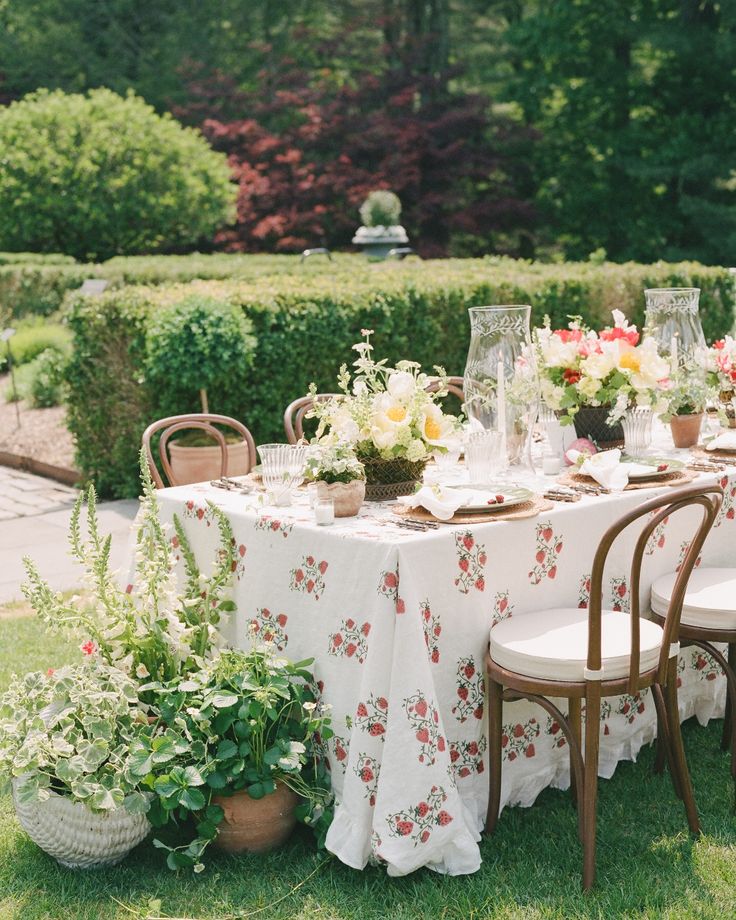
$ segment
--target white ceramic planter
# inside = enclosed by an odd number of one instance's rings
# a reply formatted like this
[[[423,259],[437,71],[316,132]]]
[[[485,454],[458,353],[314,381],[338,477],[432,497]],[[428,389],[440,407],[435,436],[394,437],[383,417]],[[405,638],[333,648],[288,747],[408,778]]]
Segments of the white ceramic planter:
[[[335,510],[335,517],[349,517],[357,514],[365,498],[366,485],[364,480],[354,480],[348,483],[326,483],[321,481],[317,481],[317,492],[319,500],[326,500],[330,499],[334,502]]]

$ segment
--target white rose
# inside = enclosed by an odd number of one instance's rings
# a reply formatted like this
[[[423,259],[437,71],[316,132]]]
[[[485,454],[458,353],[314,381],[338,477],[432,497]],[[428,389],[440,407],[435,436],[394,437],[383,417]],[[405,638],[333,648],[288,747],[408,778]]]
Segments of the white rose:
[[[389,376],[387,383],[387,391],[395,400],[408,400],[413,394],[416,388],[416,384],[413,375],[405,371],[396,371]]]

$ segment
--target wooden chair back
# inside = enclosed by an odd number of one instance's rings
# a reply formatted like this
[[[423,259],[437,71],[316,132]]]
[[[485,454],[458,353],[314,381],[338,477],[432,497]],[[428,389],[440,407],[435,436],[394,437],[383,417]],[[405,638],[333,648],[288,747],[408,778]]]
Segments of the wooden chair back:
[[[340,394],[320,393],[313,397],[309,395],[298,398],[289,404],[284,413],[284,428],[288,443],[295,444],[304,438],[304,418],[313,407],[316,402],[326,402],[331,399],[338,398]]]
[[[447,382],[447,387],[448,393],[456,396],[463,404],[465,399],[464,394],[464,378],[457,376],[450,376],[446,378]],[[425,388],[426,392],[433,393],[437,392],[440,388],[440,382],[436,380],[428,384]]]
[[[239,421],[227,416],[205,413],[172,416],[160,419],[148,426],[142,435],[142,443],[145,450],[150,473],[156,488],[164,488],[166,484],[157,467],[152,450],[152,440],[155,434],[162,431],[158,446],[159,457],[166,481],[171,486],[182,484],[177,482],[171,467],[167,446],[172,435],[179,431],[194,429],[202,430],[213,439],[220,450],[221,458],[221,467],[220,476],[227,476],[228,472],[227,447],[225,437],[215,425],[230,428],[240,435],[248,446],[249,469],[256,465],[257,461],[255,442],[249,430]]]
[[[646,501],[614,523],[603,536],[595,553],[591,576],[587,669],[592,672],[601,671],[601,620],[604,570],[609,552],[619,534],[637,520],[651,515],[638,538],[632,557],[629,582],[630,592],[631,658],[629,685],[629,692],[634,694],[638,688],[640,673],[640,587],[642,562],[647,543],[655,530],[665,519],[687,508],[700,507],[702,513],[678,573],[665,620],[663,640],[658,667],[658,681],[664,684],[671,644],[678,642],[682,606],[691,572],[722,503],[723,491],[719,485],[687,487]]]

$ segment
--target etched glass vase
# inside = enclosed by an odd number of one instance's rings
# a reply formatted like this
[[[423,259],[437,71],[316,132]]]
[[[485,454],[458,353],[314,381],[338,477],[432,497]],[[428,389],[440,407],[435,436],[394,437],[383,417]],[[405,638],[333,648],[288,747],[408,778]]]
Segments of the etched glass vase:
[[[656,340],[659,353],[672,361],[674,349],[677,366],[692,370],[699,366],[699,359],[706,344],[699,314],[699,301],[700,289],[696,288],[645,289],[646,310],[645,337],[652,337]]]
[[[531,467],[531,439],[539,405],[539,385],[531,344],[530,323],[531,307],[526,305],[470,307],[471,338],[464,378],[465,409],[472,426],[478,429],[499,431],[502,437],[501,460],[507,464],[523,464]]]

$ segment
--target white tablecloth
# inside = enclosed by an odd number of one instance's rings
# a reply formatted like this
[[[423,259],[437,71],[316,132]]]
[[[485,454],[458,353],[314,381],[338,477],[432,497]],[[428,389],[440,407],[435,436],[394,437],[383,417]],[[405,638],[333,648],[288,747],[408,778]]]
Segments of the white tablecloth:
[[[660,491],[650,490],[583,499],[528,520],[441,527],[438,531],[414,532],[398,528],[389,504],[365,504],[358,519],[339,520],[333,527],[316,527],[304,493],[290,508],[257,507],[255,499],[197,484],[159,492],[164,520],[180,515],[199,559],[211,559],[218,535],[206,503],[209,499],[227,511],[238,547],[233,593],[238,609],[227,636],[233,644],[247,645],[251,623],[259,638],[271,640],[292,659],[315,658],[314,671],[325,701],[332,705],[335,736],[329,743],[329,759],[337,806],[327,845],[345,864],[362,869],[370,859],[384,862],[390,875],[406,874],[424,865],[450,874],[471,873],[481,865],[478,845],[487,803],[483,663],[490,627],[500,619],[547,607],[586,605],[593,553],[601,535],[617,517]],[[503,805],[530,805],[543,787],[569,785],[567,746],[558,725],[536,705],[521,702],[504,706]],[[653,701],[648,692],[603,700],[600,775],[610,777],[619,759],[633,759],[642,745],[654,739],[656,724]],[[680,702],[683,718],[695,713],[702,722],[723,712],[724,680],[714,662],[696,650],[686,649],[680,655]],[[692,530],[682,513],[659,528],[646,551],[642,588],[647,594],[652,579],[678,566]],[[704,564],[736,566],[736,469],[721,478],[727,497],[703,553]],[[629,558],[636,534],[617,543],[605,581],[605,602],[615,609],[627,609]],[[715,482],[711,473],[699,481]]]

